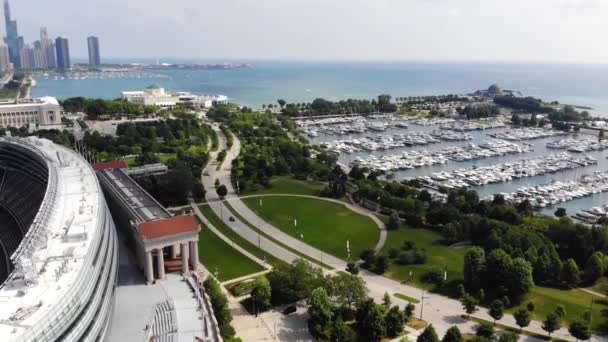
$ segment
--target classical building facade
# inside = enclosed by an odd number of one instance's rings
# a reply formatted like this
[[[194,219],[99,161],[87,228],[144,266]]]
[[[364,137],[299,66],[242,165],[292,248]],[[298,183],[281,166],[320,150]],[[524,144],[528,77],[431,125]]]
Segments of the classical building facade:
[[[0,127],[6,127],[10,126],[15,127],[22,127],[28,125],[52,125],[61,123],[61,108],[56,98],[52,97],[41,97],[43,98],[11,100],[0,100]]]
[[[109,205],[116,223],[128,239],[130,247],[134,250],[140,269],[144,272],[147,284],[164,279],[167,271],[180,271],[184,273],[198,269],[198,237],[200,229],[195,219],[190,215],[182,215],[174,216],[169,212],[130,177],[125,169],[127,165],[121,161],[106,163],[97,163],[92,166],[96,171],[108,199]]]

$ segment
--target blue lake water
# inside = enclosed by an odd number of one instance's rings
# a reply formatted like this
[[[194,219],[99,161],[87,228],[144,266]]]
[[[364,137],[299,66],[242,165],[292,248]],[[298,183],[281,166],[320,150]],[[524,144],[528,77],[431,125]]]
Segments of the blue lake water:
[[[141,78],[57,80],[52,77],[37,77],[37,86],[32,90],[35,96],[51,95],[61,99],[74,96],[117,98],[123,90],[140,90],[155,82],[171,91],[190,91],[196,93],[219,93],[229,96],[232,102],[257,107],[263,104],[274,103],[280,98],[293,102],[308,102],[318,97],[334,100],[350,98],[371,98],[383,93],[389,93],[395,97],[406,96],[450,94],[464,94],[496,83],[505,88],[522,91],[524,94],[564,103],[594,107],[594,114],[602,115],[608,112],[608,65],[541,64],[537,63],[461,63],[387,62],[297,62],[275,61],[234,61],[238,63],[250,63],[255,66],[250,69],[216,70],[194,70],[166,69],[152,71],[156,76],[148,78]],[[607,151],[591,153],[598,161],[598,165],[499,184],[494,184],[476,188],[482,196],[499,192],[511,192],[522,186],[547,183],[553,180],[573,179],[587,173],[608,169]],[[533,158],[555,151],[545,149],[545,143],[556,138],[549,138],[529,141],[534,145],[534,152],[460,163],[456,162],[397,172],[396,180],[440,171],[505,162],[517,158]],[[580,199],[558,205],[567,208],[570,214],[600,204],[608,204],[608,193]],[[321,136],[313,142],[358,137],[354,136]],[[486,138],[487,131],[470,132],[477,143]],[[417,149],[432,149],[444,147],[445,143],[413,148]],[[411,125],[410,130],[424,131],[436,128]],[[154,63],[150,60],[115,60],[116,63],[140,62]],[[210,63],[219,61],[164,61],[162,62],[193,63]],[[365,153],[340,156],[343,162],[347,162],[354,157]],[[406,148],[375,153],[402,153]],[[555,209],[548,208],[544,212],[549,213]],[[395,133],[388,130],[385,134]]]
[[[220,93],[229,96],[233,102],[251,106],[274,103],[281,97],[289,102],[308,102],[318,97],[335,100],[349,98],[370,98],[382,93],[389,93],[395,97],[454,93],[463,94],[497,83],[505,88],[520,90],[525,94],[565,103],[590,106],[602,112],[608,112],[608,65],[541,64],[521,63],[478,63],[368,62],[297,62],[275,61],[245,61],[255,65],[250,69],[216,70],[189,70],[165,69],[158,72],[160,77],[140,79],[134,78],[114,79],[56,80],[52,77],[39,77],[37,86],[33,91],[35,96],[49,95],[61,98],[76,96],[115,98],[124,90],[139,90],[153,83],[157,83],[169,90],[202,93]],[[179,62],[197,62],[193,61],[174,61]]]

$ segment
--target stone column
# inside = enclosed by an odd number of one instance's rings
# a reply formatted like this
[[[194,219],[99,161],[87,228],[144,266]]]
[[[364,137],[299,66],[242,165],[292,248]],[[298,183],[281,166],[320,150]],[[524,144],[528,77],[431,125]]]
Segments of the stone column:
[[[145,258],[144,271],[146,279],[147,284],[151,284],[154,280],[153,263],[151,252],[152,251],[146,251],[145,254]]]
[[[171,249],[171,257],[172,259],[176,259],[178,254],[179,244],[175,244],[173,245],[172,245],[170,249]]]
[[[195,241],[190,241],[189,243],[190,257],[190,264],[192,268],[192,269],[196,271],[198,267],[198,249],[197,242]]]
[[[165,279],[165,272],[164,261],[163,248],[158,248],[157,251],[157,260],[158,264],[157,265],[158,271],[158,275],[159,279]]]
[[[182,273],[187,273],[188,271],[188,262],[189,257],[188,256],[189,252],[188,247],[188,243],[181,243],[181,249],[182,269]]]

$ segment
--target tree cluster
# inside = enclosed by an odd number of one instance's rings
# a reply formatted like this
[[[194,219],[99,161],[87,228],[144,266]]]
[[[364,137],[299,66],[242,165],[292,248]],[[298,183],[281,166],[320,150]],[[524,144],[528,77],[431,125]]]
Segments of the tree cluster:
[[[64,110],[68,112],[83,112],[87,114],[88,119],[92,120],[96,120],[103,116],[107,116],[110,118],[124,116],[134,116],[151,115],[157,112],[158,108],[154,106],[146,106],[123,100],[116,100],[96,99],[80,97],[72,97],[64,100],[60,103]]]

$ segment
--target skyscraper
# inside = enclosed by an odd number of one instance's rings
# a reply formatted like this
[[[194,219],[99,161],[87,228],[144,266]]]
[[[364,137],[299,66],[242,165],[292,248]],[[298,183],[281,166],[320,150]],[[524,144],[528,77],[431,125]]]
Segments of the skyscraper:
[[[20,67],[20,51],[23,47],[23,37],[19,37],[17,26],[17,22],[11,19],[10,6],[8,0],[4,0],[4,10],[6,30],[6,36],[5,41],[8,47],[9,51],[9,58],[16,68]]]
[[[98,37],[94,36],[87,37],[88,49],[89,61],[89,65],[93,66],[97,66],[101,64],[100,57],[99,41]]]
[[[70,69],[71,67],[68,38],[63,37],[59,37],[55,40],[57,63],[57,69],[61,70]]]
[[[46,27],[41,27],[40,32],[40,46],[43,63],[42,68],[52,68],[56,67],[55,49],[54,45],[53,40],[49,38]]]
[[[8,47],[4,43],[0,43],[0,72],[4,72],[10,69],[11,69],[12,65],[9,60]]]

